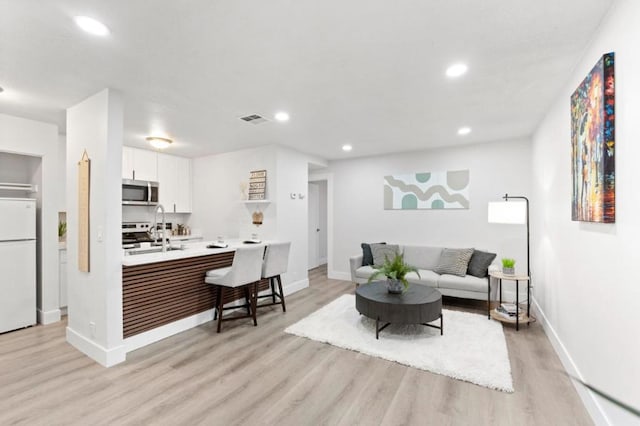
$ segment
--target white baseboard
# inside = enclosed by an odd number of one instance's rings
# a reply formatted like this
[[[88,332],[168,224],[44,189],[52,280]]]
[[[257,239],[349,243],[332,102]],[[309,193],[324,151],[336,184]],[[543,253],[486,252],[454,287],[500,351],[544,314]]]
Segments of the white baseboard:
[[[37,320],[39,324],[45,325],[57,322],[61,320],[61,313],[60,309],[55,309],[47,311],[42,311],[41,309],[37,309]]]
[[[329,279],[333,279],[347,281],[351,281],[351,274],[348,272],[344,272],[332,270],[333,271],[328,271],[328,277]]]
[[[174,335],[213,320],[213,308],[191,316],[156,328],[125,339],[124,346],[127,353]]]
[[[532,297],[532,306],[546,333],[555,351],[559,357],[566,371],[570,374],[582,380],[584,380],[582,375],[578,369],[571,356],[562,342],[535,298],[536,297]],[[573,385],[591,417],[595,425],[612,425],[602,407],[593,393],[583,386],[572,380]]]
[[[95,342],[88,339],[84,336],[75,331],[68,326],[66,329],[66,338],[67,342],[86,355],[105,367],[110,367],[125,361],[126,357],[126,352],[124,344],[110,349],[105,348]]]
[[[287,296],[296,292],[304,289],[309,287],[309,281],[307,277],[306,279],[300,280],[283,286],[283,291],[285,296]]]

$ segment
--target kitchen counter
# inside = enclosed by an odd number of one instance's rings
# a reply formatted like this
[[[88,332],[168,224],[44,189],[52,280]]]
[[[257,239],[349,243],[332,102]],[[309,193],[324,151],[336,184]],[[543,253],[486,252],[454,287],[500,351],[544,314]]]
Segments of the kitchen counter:
[[[205,247],[215,241],[194,242],[181,244],[172,244],[173,247],[186,247],[183,249],[164,252],[130,255],[123,255],[122,266],[131,266],[148,264],[173,260],[184,259],[194,257],[234,252],[236,248],[249,245],[243,244],[241,240],[226,241],[228,248],[213,249]]]

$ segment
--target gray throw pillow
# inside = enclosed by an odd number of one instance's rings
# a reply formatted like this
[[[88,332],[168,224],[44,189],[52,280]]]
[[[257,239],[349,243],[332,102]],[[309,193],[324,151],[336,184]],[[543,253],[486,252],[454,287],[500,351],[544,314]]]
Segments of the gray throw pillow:
[[[372,244],[370,245],[373,257],[373,266],[379,266],[383,265],[386,258],[391,260],[398,254],[399,246],[390,244]]]
[[[496,257],[495,253],[486,252],[477,250],[474,250],[473,254],[470,260],[467,270],[467,274],[480,278],[484,278],[488,276],[488,268]]]
[[[363,251],[363,259],[362,266],[366,266],[373,265],[373,257],[370,245],[370,243],[361,243],[361,247]],[[380,244],[386,244],[386,242],[380,242],[382,243],[377,243]]]
[[[466,273],[469,262],[474,251],[474,248],[462,249],[454,249],[444,248],[441,255],[439,262],[434,271],[439,274],[449,274],[464,277]]]

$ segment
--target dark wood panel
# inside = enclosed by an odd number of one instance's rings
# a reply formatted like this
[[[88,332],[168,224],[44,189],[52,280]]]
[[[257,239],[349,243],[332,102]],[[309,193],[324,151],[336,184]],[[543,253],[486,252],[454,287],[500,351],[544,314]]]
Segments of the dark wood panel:
[[[148,264],[123,267],[123,333],[126,338],[213,308],[217,302],[214,287],[204,282],[206,271],[213,269],[231,266],[234,253],[229,252]],[[241,288],[225,292],[225,304],[244,299],[244,292]],[[258,286],[261,291],[269,288],[268,280],[262,280]]]

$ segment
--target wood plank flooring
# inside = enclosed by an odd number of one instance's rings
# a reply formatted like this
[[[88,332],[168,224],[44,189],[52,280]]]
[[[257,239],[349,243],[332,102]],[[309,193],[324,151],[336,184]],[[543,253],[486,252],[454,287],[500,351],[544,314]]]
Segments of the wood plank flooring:
[[[516,393],[507,394],[284,333],[285,328],[341,295],[354,292],[354,286],[348,282],[326,279],[326,269],[321,267],[310,272],[310,287],[287,298],[287,311],[284,315],[279,306],[264,308],[259,312],[257,328],[248,319],[224,323],[223,334],[216,334],[213,321],[129,354],[125,363],[109,369],[101,367],[65,343],[65,323],[37,327],[0,335],[0,425],[22,424],[27,425],[231,425],[236,424],[327,425],[504,425],[588,425],[592,423],[570,382],[561,372],[562,367],[540,325],[535,323],[517,333],[510,327],[505,328]],[[445,299],[446,308],[482,312],[482,306]]]

